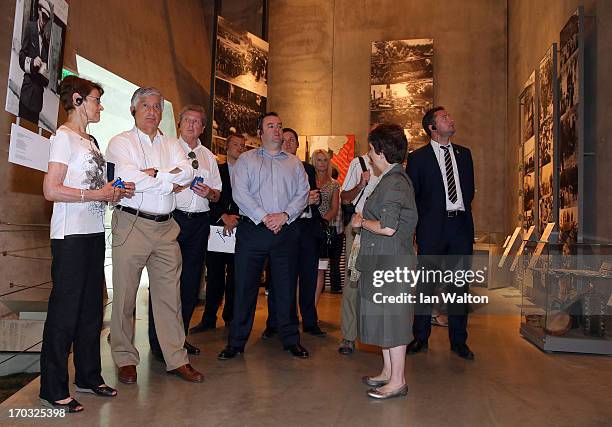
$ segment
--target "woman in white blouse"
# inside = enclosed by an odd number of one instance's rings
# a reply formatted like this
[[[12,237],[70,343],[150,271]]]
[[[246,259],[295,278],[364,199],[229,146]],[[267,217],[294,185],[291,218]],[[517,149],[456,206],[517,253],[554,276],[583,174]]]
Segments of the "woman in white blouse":
[[[109,397],[117,396],[116,390],[106,385],[101,375],[100,347],[99,340],[102,325],[105,239],[104,234],[104,210],[107,202],[115,203],[124,197],[132,197],[135,189],[133,183],[125,183],[125,188],[114,187],[112,182],[107,183],[106,163],[95,139],[86,132],[88,124],[100,121],[102,86],[75,76],[67,76],[60,85],[60,100],[69,117],[51,139],[49,164],[43,185],[45,199],[54,202],[51,223],[52,278],[53,283],[44,330],[41,358],[41,379],[40,398],[44,405],[72,412],[82,411],[84,407],[69,394],[67,363],[70,347],[73,346],[76,385],[78,391]]]

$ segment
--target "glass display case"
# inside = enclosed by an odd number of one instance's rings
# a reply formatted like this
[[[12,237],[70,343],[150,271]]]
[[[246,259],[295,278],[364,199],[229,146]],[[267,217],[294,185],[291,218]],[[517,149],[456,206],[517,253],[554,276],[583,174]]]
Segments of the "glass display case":
[[[505,239],[505,235],[498,232],[487,232],[477,231],[475,234],[473,250],[474,250],[472,264],[472,268],[476,270],[481,270],[485,272],[486,279],[481,286],[490,289],[494,289],[507,286],[508,281],[505,271],[496,268],[497,263],[504,250],[502,246]]]
[[[564,243],[566,244],[546,243],[538,257],[537,245],[544,242],[526,242],[524,250],[520,258],[517,272],[521,286],[522,299],[520,332],[522,336],[545,351],[551,351],[602,354],[611,355],[612,349],[612,244]]]

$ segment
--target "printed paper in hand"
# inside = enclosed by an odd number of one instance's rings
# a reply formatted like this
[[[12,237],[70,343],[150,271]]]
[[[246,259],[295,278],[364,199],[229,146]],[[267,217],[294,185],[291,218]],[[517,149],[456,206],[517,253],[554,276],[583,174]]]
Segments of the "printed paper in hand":
[[[230,253],[234,253],[235,249],[235,241],[236,243],[235,231],[229,236],[223,236],[224,227],[220,226],[211,226],[210,231],[208,243],[208,251]]]

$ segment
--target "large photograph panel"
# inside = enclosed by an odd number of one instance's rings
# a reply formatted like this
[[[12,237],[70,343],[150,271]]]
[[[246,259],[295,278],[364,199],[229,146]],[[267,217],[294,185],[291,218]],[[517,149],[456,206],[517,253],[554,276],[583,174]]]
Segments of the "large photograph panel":
[[[556,44],[553,44],[542,59],[538,68],[537,90],[538,110],[538,196],[538,232],[542,233],[548,223],[554,221],[554,187],[553,182],[554,167],[553,169],[555,144],[555,111],[554,107],[556,78]]]
[[[217,135],[226,138],[232,133],[245,134],[252,136],[257,135],[257,120],[260,115],[266,112],[266,98],[221,79],[215,79],[215,86],[214,111],[214,117],[217,127]]]
[[[559,215],[560,241],[564,243],[573,243],[579,241],[580,215],[580,186],[582,170],[581,169],[580,154],[582,143],[581,108],[582,104],[580,89],[583,77],[581,73],[583,69],[581,46],[581,9],[579,8],[570,18],[560,33],[560,69],[559,73],[560,101],[559,158]]]
[[[229,21],[219,16],[217,35],[217,58],[215,66],[216,76],[264,97],[267,97],[267,77],[268,43],[248,32],[239,30]]]
[[[422,128],[421,121],[424,114],[427,110],[433,107],[434,94],[433,87],[433,39],[415,39],[413,40],[377,41],[372,43],[371,64],[370,111],[370,121],[372,125],[380,123],[394,123],[403,127],[409,142],[409,147],[411,151],[428,143],[429,139]]]
[[[260,115],[266,112],[267,82],[268,43],[252,34],[237,27],[232,22],[218,16],[215,65],[215,86],[213,102],[213,108],[212,151],[216,154],[226,154],[226,138],[235,133],[241,134],[246,137],[247,146],[254,147],[259,145],[259,139],[257,135],[257,120]]]
[[[5,110],[52,132],[56,130],[59,105],[58,87],[61,76],[63,49],[67,22],[68,6],[66,0],[17,0],[16,4]]]

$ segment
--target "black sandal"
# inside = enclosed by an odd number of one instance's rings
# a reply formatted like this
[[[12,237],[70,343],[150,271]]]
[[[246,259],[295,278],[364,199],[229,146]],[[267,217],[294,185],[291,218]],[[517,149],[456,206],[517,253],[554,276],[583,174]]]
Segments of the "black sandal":
[[[76,386],[76,391],[78,392],[95,394],[99,396],[106,397],[115,397],[117,394],[117,390],[109,386],[105,385],[100,386],[88,388]]]
[[[73,398],[67,403],[62,404],[57,402],[51,401],[41,398],[42,405],[51,408],[59,409],[63,409],[70,413],[75,413],[83,411],[84,407],[75,399]]]

